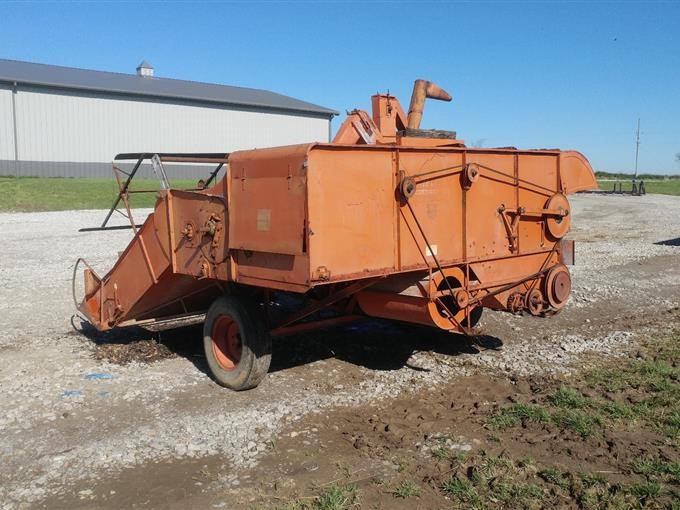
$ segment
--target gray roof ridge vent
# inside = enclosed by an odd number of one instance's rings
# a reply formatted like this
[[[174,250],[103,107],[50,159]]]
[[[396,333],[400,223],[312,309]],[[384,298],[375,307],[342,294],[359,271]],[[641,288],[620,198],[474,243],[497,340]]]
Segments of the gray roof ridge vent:
[[[136,70],[138,76],[147,77],[154,77],[154,70],[153,66],[144,59],[137,67]]]

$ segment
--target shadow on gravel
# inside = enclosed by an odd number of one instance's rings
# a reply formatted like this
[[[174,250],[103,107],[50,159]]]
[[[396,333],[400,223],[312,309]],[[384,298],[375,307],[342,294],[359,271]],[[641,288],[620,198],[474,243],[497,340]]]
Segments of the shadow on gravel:
[[[481,335],[468,337],[464,335],[446,333],[428,328],[395,323],[373,319],[366,319],[350,325],[278,339],[274,341],[271,371],[283,370],[323,359],[334,358],[373,370],[395,370],[406,366],[414,370],[423,371],[427,369],[410,365],[408,361],[412,354],[419,351],[430,351],[448,355],[477,354],[482,350],[501,348],[502,342],[499,338]]]
[[[486,335],[469,336],[447,333],[429,328],[372,319],[365,319],[349,325],[274,339],[270,373],[307,364],[320,360],[334,358],[373,370],[395,370],[406,367],[419,371],[428,369],[410,365],[408,361],[414,352],[427,351],[453,356],[464,354],[474,355],[483,350],[498,350],[503,344],[500,339]],[[202,325],[193,326],[160,332],[150,332],[141,328],[133,327],[105,332],[98,331],[88,322],[74,315],[72,322],[74,329],[94,345],[94,358],[118,364],[134,362],[149,363],[178,356],[188,359],[201,371],[209,375],[202,348]]]
[[[662,241],[659,241],[654,243],[655,245],[674,246],[680,246],[680,237],[678,238],[670,239]]]

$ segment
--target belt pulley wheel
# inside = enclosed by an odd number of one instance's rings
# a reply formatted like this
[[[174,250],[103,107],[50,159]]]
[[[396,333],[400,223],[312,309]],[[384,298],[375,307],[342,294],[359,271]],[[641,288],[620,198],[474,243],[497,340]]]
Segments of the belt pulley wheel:
[[[455,298],[457,305],[460,309],[466,308],[469,302],[469,296],[466,290],[461,289],[455,292]]]
[[[548,302],[554,309],[560,309],[565,306],[571,291],[571,280],[569,272],[566,266],[560,264],[550,270],[546,279],[546,283],[545,294]]]
[[[448,330],[452,329],[452,324],[449,315],[459,324],[466,326],[466,310],[469,300],[469,294],[462,288],[465,281],[465,274],[459,267],[450,267],[443,270],[444,274],[437,272],[432,275],[430,291],[431,294],[440,291],[446,291],[446,294],[440,297],[439,302],[435,301],[431,301],[428,306],[429,312],[433,321],[438,327]],[[453,291],[453,296],[448,296],[449,285]],[[475,323],[474,316],[470,323]],[[462,301],[468,301],[462,306]],[[446,310],[442,308],[441,304],[443,304]]]
[[[570,230],[570,205],[566,196],[561,193],[557,193],[550,197],[545,206],[546,209],[557,211],[562,213],[564,215],[558,216],[551,215],[547,217],[546,222],[547,229],[552,236],[557,239],[561,239]]]
[[[529,291],[526,295],[525,300],[525,305],[528,310],[532,315],[536,316],[540,315],[543,310],[543,295],[539,289],[535,288]]]
[[[465,166],[464,173],[464,184],[466,188],[470,188],[472,184],[478,180],[480,172],[479,167],[476,163],[470,163]]]
[[[400,186],[400,192],[403,198],[407,200],[415,194],[417,188],[417,184],[411,177],[406,177],[401,180]]]
[[[507,307],[511,313],[517,314],[521,312],[524,306],[524,302],[522,294],[518,292],[514,292],[508,297]]]

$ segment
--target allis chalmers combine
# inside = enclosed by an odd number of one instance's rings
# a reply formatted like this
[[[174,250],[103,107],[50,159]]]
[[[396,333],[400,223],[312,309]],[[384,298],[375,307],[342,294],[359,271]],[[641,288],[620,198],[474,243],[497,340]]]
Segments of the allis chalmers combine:
[[[112,269],[103,278],[85,263],[84,297],[75,304],[98,330],[135,325],[157,330],[203,322],[205,355],[216,381],[237,391],[257,386],[269,370],[272,338],[342,323],[366,316],[403,321],[466,334],[479,322],[483,307],[538,316],[550,315],[565,306],[572,286],[567,265],[573,261],[574,244],[563,239],[570,227],[571,209],[566,194],[596,187],[595,177],[586,159],[578,152],[554,150],[519,150],[515,148],[469,148],[451,132],[419,129],[425,97],[449,101],[452,97],[431,82],[417,80],[407,116],[395,97],[381,93],[372,97],[372,115],[358,109],[349,113],[332,143],[316,143],[215,154],[124,154],[115,159],[137,161],[130,173],[113,166],[121,191],[102,227],[122,201],[135,235]],[[134,223],[129,207],[130,181],[145,160],[150,160],[162,183],[154,211],[140,227]],[[195,190],[170,189],[163,164],[170,162],[217,164],[217,168]],[[215,177],[224,166],[226,175],[217,183]]]

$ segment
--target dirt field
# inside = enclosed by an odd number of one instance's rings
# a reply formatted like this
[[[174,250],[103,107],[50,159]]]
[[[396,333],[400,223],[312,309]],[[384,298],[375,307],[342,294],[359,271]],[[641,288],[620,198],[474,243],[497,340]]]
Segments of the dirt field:
[[[602,366],[616,366],[653,356],[652,338],[667,338],[680,324],[680,197],[653,195],[639,197],[584,195],[574,197],[573,237],[578,243],[571,302],[563,314],[543,319],[484,312],[481,336],[469,339],[375,321],[275,341],[272,371],[259,389],[237,394],[216,386],[207,375],[200,349],[200,328],[160,335],[139,331],[96,336],[74,316],[70,284],[73,262],[81,255],[104,274],[129,239],[129,231],[81,234],[76,229],[101,222],[103,211],[0,214],[0,310],[0,508],[350,508],[423,508],[485,505],[512,507],[514,503],[487,497],[480,486],[468,487],[462,474],[471,464],[501,467],[527,479],[533,461],[542,465],[563,455],[565,472],[581,464],[617,477],[618,464],[639,453],[662,455],[678,464],[677,444],[641,435],[577,437],[559,427],[555,394],[562,384],[572,385],[592,400],[589,409],[606,396],[597,384],[586,386],[581,375]],[[575,495],[558,483],[562,475],[533,470],[542,483],[514,502],[521,508],[557,479],[551,502],[573,507]],[[517,427],[505,405],[547,403],[541,427]],[[665,494],[659,500],[662,507],[678,496]],[[597,458],[587,453],[600,449],[609,453]]]

